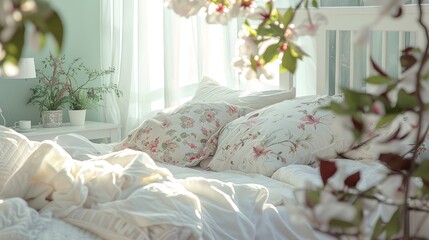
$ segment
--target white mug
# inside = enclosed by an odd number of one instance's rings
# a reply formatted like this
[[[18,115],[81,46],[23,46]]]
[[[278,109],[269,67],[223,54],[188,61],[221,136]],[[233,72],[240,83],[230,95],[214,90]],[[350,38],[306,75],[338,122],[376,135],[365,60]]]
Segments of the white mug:
[[[31,129],[31,121],[29,120],[20,120],[19,122],[15,122],[15,128],[17,128],[21,130],[27,130]]]

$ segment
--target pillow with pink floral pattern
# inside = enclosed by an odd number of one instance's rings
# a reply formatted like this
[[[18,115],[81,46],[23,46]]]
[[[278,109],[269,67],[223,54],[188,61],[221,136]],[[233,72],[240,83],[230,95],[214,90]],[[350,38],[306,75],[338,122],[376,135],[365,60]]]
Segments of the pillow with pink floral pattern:
[[[114,152],[128,147],[129,148],[146,152],[156,161],[164,162],[180,166],[195,166],[203,159],[207,157],[205,150],[205,146],[210,137],[226,124],[242,116],[251,111],[251,109],[244,107],[239,107],[225,102],[209,103],[195,102],[184,104],[173,111],[158,113],[155,117],[145,121],[136,129],[131,132],[127,138],[113,148]]]
[[[238,170],[248,173],[257,173],[270,176],[279,168],[291,164],[305,164],[310,165],[316,162],[318,157],[323,158],[334,158],[338,154],[350,149],[354,141],[352,134],[345,134],[340,124],[336,124],[334,112],[318,109],[322,106],[328,104],[331,100],[342,101],[342,96],[330,96],[320,97],[316,97],[284,101],[250,113],[227,124],[219,133],[216,151],[207,168],[217,171],[232,170]]]

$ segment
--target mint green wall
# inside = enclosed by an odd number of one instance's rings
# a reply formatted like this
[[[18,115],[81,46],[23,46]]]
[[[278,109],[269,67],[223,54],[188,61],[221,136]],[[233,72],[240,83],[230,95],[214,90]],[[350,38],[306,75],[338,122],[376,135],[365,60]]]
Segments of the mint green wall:
[[[100,68],[100,44],[99,1],[89,0],[49,0],[52,5],[60,14],[64,24],[65,32],[62,53],[66,55],[67,59],[71,60],[78,57],[82,58],[84,63],[90,68]],[[36,78],[31,80],[0,80],[0,108],[2,108],[8,126],[12,126],[15,121],[22,120],[31,120],[33,125],[40,123],[40,115],[37,106],[27,105],[26,102],[30,95],[30,88],[38,83]],[[45,48],[40,51],[35,51],[26,46],[23,53],[24,57],[35,57],[36,69],[40,64],[40,60],[44,58],[51,52],[55,51],[53,42],[50,37]],[[101,110],[95,110],[87,111],[87,120],[97,121],[102,119]],[[64,110],[64,121],[68,122],[68,113]],[[0,118],[0,125],[2,121]]]

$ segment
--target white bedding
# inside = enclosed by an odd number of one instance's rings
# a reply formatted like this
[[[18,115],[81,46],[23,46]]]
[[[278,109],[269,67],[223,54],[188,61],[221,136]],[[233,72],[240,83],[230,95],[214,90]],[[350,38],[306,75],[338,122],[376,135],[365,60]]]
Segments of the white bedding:
[[[289,219],[286,206],[277,206],[282,199],[291,197],[293,188],[289,185],[256,175],[252,176],[230,172],[222,173],[204,173],[191,169],[185,170],[173,166],[159,167],[144,153],[128,150],[92,158],[88,161],[76,161],[61,147],[55,143],[47,141],[36,148],[19,169],[5,184],[0,193],[1,204],[18,197],[27,201],[20,201],[21,207],[29,212],[29,223],[41,223],[40,219],[57,219],[80,228],[77,233],[90,239],[91,235],[82,230],[87,230],[99,237],[107,239],[281,239],[319,239],[323,238],[312,231],[308,224],[297,224]],[[57,224],[48,224],[43,228],[19,228],[23,235],[38,239],[50,239],[49,229],[55,228],[50,233],[62,228]],[[0,219],[0,240],[8,234],[7,229],[16,226],[17,222],[8,221],[7,212],[2,211]],[[190,177],[198,172],[201,177]],[[261,184],[238,184],[250,182]],[[102,153],[102,149],[98,149],[98,154]],[[31,208],[24,206],[28,203]],[[281,195],[270,194],[276,192]],[[87,153],[91,152],[88,147]]]

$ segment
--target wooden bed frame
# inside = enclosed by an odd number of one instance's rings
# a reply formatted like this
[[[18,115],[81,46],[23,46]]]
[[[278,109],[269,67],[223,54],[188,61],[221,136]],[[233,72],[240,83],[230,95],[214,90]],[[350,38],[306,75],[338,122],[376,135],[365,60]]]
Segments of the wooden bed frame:
[[[355,88],[360,88],[364,87],[363,80],[365,76],[369,76],[372,72],[372,68],[368,60],[374,50],[378,51],[380,57],[374,60],[385,69],[388,65],[392,65],[391,60],[396,58],[396,76],[400,75],[400,66],[398,61],[400,52],[404,47],[412,45],[421,47],[425,45],[424,35],[421,28],[417,25],[418,9],[416,5],[408,5],[403,8],[403,13],[401,17],[394,19],[387,15],[374,25],[374,21],[380,14],[381,7],[376,6],[358,7],[322,7],[318,9],[314,9],[313,13],[319,13],[324,15],[327,19],[327,24],[320,26],[318,32],[313,38],[314,43],[316,47],[316,56],[310,56],[316,64],[317,79],[305,79],[316,86],[316,90],[315,94],[323,95],[328,94],[332,95],[341,91],[341,87]],[[371,26],[371,31],[370,40],[368,44],[357,44],[355,41],[359,33],[365,26]],[[281,89],[290,88],[294,80],[291,74],[281,74],[280,79]],[[296,16],[295,24],[298,24],[306,18],[306,12],[299,12]],[[429,5],[424,5],[423,10],[425,17],[424,21],[429,24]],[[392,49],[387,47],[391,42],[393,36],[397,51],[393,53]],[[348,34],[350,41],[346,43],[340,39],[340,34]],[[340,71],[344,67],[345,63],[350,66],[345,66],[348,70],[345,74]],[[340,52],[340,48],[348,50],[346,54]],[[374,35],[378,35],[378,41],[374,40]],[[376,46],[377,42],[381,46],[381,50]]]

